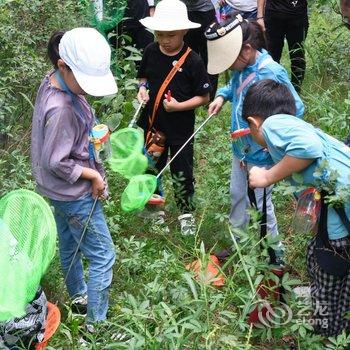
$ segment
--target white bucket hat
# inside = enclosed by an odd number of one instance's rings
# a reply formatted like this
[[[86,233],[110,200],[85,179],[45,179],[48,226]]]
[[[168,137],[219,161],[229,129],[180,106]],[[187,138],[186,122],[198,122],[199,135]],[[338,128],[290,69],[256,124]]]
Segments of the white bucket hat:
[[[243,39],[241,24],[244,20],[241,15],[237,15],[231,22],[224,24],[220,24],[214,23],[206,30],[205,35],[207,39],[208,57],[208,74],[218,74],[223,72],[233,64],[239,55],[242,47]]]
[[[153,17],[147,17],[140,20],[141,24],[148,28],[152,30],[161,31],[171,31],[188,29],[195,28],[199,28],[201,25],[198,23],[193,22],[188,19],[187,9],[185,4],[179,0],[161,0],[157,5]]]
[[[59,54],[61,58],[71,69],[80,87],[88,94],[94,96],[103,96],[116,94],[118,90],[117,85],[110,69],[111,50],[106,40],[96,29],[90,28],[75,28],[65,33],[62,38],[59,45]]]

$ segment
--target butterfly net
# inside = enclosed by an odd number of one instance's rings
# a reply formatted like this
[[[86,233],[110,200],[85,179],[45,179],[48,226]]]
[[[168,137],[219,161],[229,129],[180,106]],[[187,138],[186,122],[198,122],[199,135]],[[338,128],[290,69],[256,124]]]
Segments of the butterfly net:
[[[147,157],[143,154],[144,140],[143,130],[132,128],[124,128],[112,133],[110,138],[112,154],[109,163],[112,170],[117,172],[128,179],[132,178],[133,176],[143,174],[146,170],[148,166],[148,162]]]
[[[51,209],[44,199],[34,192],[27,190],[14,190],[0,199],[0,275],[2,280],[0,284],[0,322],[15,317],[19,317],[24,315],[25,311],[25,305],[33,300],[38,288],[41,279],[49,265],[55,253],[56,238],[57,234],[55,221]]]
[[[155,192],[157,185],[157,177],[153,175],[147,174],[142,175],[138,175],[131,178],[128,185],[122,194],[121,199],[121,206],[124,211],[129,212],[137,210],[142,210]]]

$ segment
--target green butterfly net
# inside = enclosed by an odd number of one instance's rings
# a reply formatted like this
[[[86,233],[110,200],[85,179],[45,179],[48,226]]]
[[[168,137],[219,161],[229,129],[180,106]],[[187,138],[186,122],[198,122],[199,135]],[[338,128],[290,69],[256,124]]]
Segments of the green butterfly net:
[[[25,308],[26,304],[32,301],[36,293],[42,278],[55,254],[55,250],[57,233],[55,221],[51,210],[49,206],[42,197],[31,191],[22,189],[13,191],[9,193],[0,199],[0,274],[1,278],[0,289],[0,321],[5,321],[14,317],[22,317],[25,313]]]

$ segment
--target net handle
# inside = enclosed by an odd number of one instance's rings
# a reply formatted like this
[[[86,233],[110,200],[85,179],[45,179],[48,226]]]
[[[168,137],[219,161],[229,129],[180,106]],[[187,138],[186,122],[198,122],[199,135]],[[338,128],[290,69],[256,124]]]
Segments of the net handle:
[[[75,261],[75,259],[78,253],[83,239],[87,230],[88,226],[90,222],[96,206],[97,202],[99,198],[97,195],[96,198],[94,200],[92,207],[90,211],[86,222],[83,228],[83,230],[79,241],[77,247],[75,251],[71,262],[64,280],[64,283],[66,283],[68,276],[70,272]]]
[[[173,161],[178,155],[186,146],[193,138],[206,124],[216,113],[213,113],[209,115],[205,120],[194,132],[187,140],[182,146],[175,154],[170,160],[158,174],[156,177],[158,179],[170,165]]]
[[[144,104],[144,102],[141,102],[138,107],[133,117],[128,126],[129,128],[133,128],[135,124],[139,114]]]

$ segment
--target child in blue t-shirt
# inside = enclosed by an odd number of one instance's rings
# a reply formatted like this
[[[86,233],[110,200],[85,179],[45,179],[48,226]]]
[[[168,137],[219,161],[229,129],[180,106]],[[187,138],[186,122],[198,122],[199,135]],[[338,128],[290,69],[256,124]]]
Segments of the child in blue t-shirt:
[[[269,186],[283,179],[293,183],[292,175],[297,172],[304,186],[317,188],[321,194],[321,211],[317,222],[318,226],[316,235],[309,243],[307,255],[307,266],[311,281],[311,294],[314,311],[313,325],[316,332],[326,336],[333,336],[350,329],[350,320],[345,315],[350,309],[350,204],[350,148],[339,141],[294,116],[296,111],[293,97],[288,88],[284,85],[269,79],[254,83],[247,93],[244,101],[242,115],[248,121],[252,136],[255,142],[268,150],[275,165],[268,169],[255,166],[249,170],[249,184],[252,188]],[[327,204],[327,195],[340,195],[344,199],[336,205]]]
[[[248,22],[238,15],[233,21],[211,26],[205,33],[208,40],[208,53],[209,57],[208,70],[210,74],[220,73],[229,68],[233,73],[229,84],[218,90],[216,98],[209,106],[209,113],[219,113],[224,103],[228,100],[232,105],[232,131],[248,127],[247,123],[242,117],[242,106],[245,95],[249,87],[256,81],[264,79],[271,79],[286,84],[293,95],[298,117],[303,117],[304,107],[302,102],[289,80],[288,74],[284,68],[273,60],[266,50],[265,37],[260,25],[256,22]],[[235,228],[245,229],[249,221],[248,209],[250,205],[247,193],[247,173],[252,166],[268,167],[273,164],[271,156],[248,135],[240,142],[232,144],[233,155],[230,185],[231,204],[230,223]],[[271,197],[272,191],[272,185],[266,188],[267,230],[273,237],[278,235],[277,222]],[[255,188],[254,192],[259,210],[263,208],[264,188]],[[276,253],[281,262],[282,251],[282,244]]]

